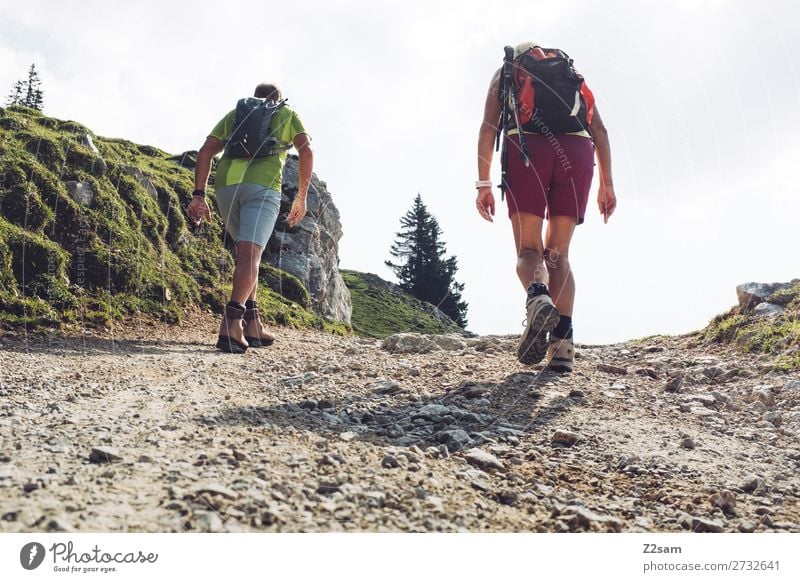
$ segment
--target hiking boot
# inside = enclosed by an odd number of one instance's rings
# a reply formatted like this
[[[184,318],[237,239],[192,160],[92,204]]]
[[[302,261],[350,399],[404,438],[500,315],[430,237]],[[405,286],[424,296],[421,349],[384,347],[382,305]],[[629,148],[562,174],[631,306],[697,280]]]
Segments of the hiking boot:
[[[272,345],[275,339],[274,335],[263,330],[256,301],[252,300],[248,300],[245,304],[245,310],[243,318],[245,323],[245,338],[250,347],[264,347]],[[254,327],[257,331],[257,335],[249,335],[247,332],[248,329],[252,330]],[[254,321],[256,325],[252,325]]]
[[[217,348],[223,351],[234,354],[241,354],[245,353],[249,345],[241,342],[234,337],[230,335],[232,328],[237,328],[242,331],[242,321],[245,311],[245,306],[232,301],[227,303],[223,321],[216,345]]]
[[[545,292],[528,298],[526,305],[527,309],[526,326],[521,337],[518,348],[518,359],[522,364],[529,365],[538,363],[545,357],[548,346],[547,334],[554,329],[558,323],[560,318],[557,310],[552,301],[551,297]]]
[[[573,371],[574,357],[575,359],[574,344],[572,338],[568,338],[564,339],[551,336],[547,354],[547,370],[563,373],[569,373]]]

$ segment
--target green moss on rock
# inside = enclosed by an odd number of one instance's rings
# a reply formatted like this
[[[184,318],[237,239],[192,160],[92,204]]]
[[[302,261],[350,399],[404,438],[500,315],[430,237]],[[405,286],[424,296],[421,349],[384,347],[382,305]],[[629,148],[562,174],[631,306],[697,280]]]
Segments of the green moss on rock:
[[[8,325],[43,326],[57,326],[63,319],[46,301],[33,297],[21,297],[7,293],[0,293],[0,323]]]
[[[259,271],[259,280],[270,288],[277,294],[306,308],[311,307],[311,298],[309,293],[298,278],[287,272],[266,263],[262,262]]]
[[[47,134],[41,133],[23,135],[22,140],[23,138],[25,150],[33,156],[38,161],[51,168],[60,168],[64,163],[66,159],[65,153],[58,140]]]
[[[34,285],[37,279],[46,275],[65,276],[67,263],[69,255],[58,245],[42,235],[22,229],[4,219],[0,219],[0,235],[11,254],[11,269],[18,285]]]
[[[2,188],[0,188],[0,212],[10,223],[23,225],[30,230],[41,232],[45,225],[53,219],[53,212],[44,202],[38,191],[36,184],[26,176],[22,169],[18,167],[14,167],[5,172],[5,177]]]

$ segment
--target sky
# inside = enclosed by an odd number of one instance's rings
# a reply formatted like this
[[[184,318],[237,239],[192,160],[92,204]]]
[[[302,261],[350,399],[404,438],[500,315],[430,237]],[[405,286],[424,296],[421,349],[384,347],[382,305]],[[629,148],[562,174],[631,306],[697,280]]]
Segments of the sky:
[[[494,223],[483,222],[475,209],[476,145],[488,80],[502,62],[503,47],[532,39],[568,52],[592,88],[610,136],[618,210],[606,225],[596,209],[597,182],[593,185],[585,224],[578,227],[569,253],[576,280],[575,338],[578,343],[606,343],[658,334],[679,334],[701,328],[736,302],[735,285],[749,281],[786,281],[800,276],[798,221],[800,198],[794,172],[800,158],[800,8],[790,1],[730,2],[719,0],[563,2],[462,0],[458,2],[332,0],[325,2],[230,1],[226,2],[0,1],[0,89],[7,92],[35,61],[45,90],[45,114],[78,121],[100,135],[153,145],[172,153],[199,148],[214,124],[260,81],[276,81],[302,118],[313,140],[316,173],[326,184],[341,215],[344,234],[339,247],[340,266],[395,279],[384,263],[401,218],[418,192],[442,228],[448,254],[457,256],[471,331],[479,333],[521,333],[525,293],[515,274],[516,253],[505,207],[500,205]],[[493,165],[495,184],[499,175],[499,156]]]

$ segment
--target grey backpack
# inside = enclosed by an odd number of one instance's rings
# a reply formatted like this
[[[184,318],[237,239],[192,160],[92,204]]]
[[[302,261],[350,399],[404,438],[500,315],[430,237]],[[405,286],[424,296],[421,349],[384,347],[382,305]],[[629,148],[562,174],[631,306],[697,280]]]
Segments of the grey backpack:
[[[278,154],[287,147],[274,134],[278,132],[271,127],[274,114],[285,104],[286,99],[278,101],[268,101],[256,98],[243,98],[238,101],[235,115],[234,130],[225,147],[225,155],[234,158],[256,159]]]

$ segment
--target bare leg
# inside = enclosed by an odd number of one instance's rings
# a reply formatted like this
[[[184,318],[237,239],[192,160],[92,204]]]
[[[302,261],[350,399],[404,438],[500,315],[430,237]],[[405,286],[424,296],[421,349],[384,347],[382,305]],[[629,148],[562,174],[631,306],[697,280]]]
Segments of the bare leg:
[[[532,283],[547,284],[548,275],[544,260],[544,249],[542,241],[543,218],[532,214],[518,213],[511,217],[518,257],[517,264],[517,273],[523,286],[527,291]],[[539,288],[526,296],[526,317],[525,328],[521,336],[517,351],[518,360],[525,365],[532,365],[544,359],[548,346],[547,335],[559,321],[559,315],[550,298]]]
[[[570,243],[576,224],[574,217],[562,216],[556,216],[549,219],[545,240],[545,260],[549,274],[550,281],[549,290],[559,313],[564,316],[572,316],[575,296],[575,282],[568,256]]]
[[[542,241],[542,234],[543,218],[536,215],[525,213],[515,213],[511,218],[517,256],[517,274],[523,286],[527,290],[531,283],[547,283],[547,270],[544,264],[544,247]]]

